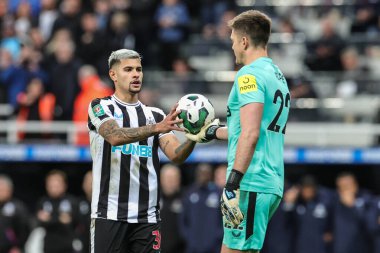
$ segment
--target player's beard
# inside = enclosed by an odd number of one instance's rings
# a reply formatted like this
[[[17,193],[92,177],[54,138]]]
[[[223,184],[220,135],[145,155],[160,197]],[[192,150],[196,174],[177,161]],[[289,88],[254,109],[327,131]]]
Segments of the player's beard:
[[[140,93],[142,86],[142,85],[141,83],[139,89],[133,88],[132,85],[134,84],[130,84],[129,87],[129,89],[128,89],[130,93],[135,94],[136,94]]]

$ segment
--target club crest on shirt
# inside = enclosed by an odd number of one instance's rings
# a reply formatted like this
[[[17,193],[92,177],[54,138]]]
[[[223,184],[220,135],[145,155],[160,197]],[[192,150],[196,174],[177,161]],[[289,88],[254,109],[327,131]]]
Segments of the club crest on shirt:
[[[96,117],[99,117],[105,114],[105,113],[101,105],[99,104],[96,105],[92,108],[93,112]]]
[[[238,78],[238,83],[240,95],[248,92],[257,91],[257,84],[255,76],[248,74],[247,74],[239,77]]]
[[[116,114],[118,113],[114,112],[114,118],[117,119],[123,119],[123,114],[122,113],[120,114]]]

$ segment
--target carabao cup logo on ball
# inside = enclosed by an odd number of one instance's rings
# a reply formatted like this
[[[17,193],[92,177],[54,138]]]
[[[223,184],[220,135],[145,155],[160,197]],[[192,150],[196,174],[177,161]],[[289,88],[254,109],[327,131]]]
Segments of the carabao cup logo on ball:
[[[209,100],[204,96],[200,94],[187,94],[179,100],[177,109],[180,110],[180,115],[179,113],[178,118],[182,119],[183,123],[178,126],[184,128],[191,134],[195,134],[199,133],[202,127],[212,122],[215,118],[215,111],[213,106]]]

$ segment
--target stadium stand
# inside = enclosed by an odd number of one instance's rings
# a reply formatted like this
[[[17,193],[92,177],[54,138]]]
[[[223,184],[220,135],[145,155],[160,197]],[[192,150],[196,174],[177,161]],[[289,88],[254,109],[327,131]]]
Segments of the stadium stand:
[[[269,55],[284,72],[291,92],[291,113],[287,127],[285,158],[288,184],[285,196],[293,204],[292,208],[283,203],[274,221],[277,225],[268,231],[274,239],[267,242],[263,253],[290,252],[306,253],[300,245],[310,245],[316,242],[298,240],[293,237],[282,237],[280,231],[292,236],[297,234],[293,229],[300,229],[320,221],[312,215],[315,210],[321,216],[323,209],[306,209],[302,192],[304,175],[311,174],[317,179],[311,183],[318,198],[306,199],[313,206],[327,205],[329,216],[339,217],[353,211],[361,215],[348,220],[354,229],[346,229],[347,221],[336,219],[330,225],[336,227],[335,231],[312,231],[326,237],[318,241],[327,253],[351,252],[380,253],[380,207],[379,203],[380,157],[380,0],[151,0],[0,0],[0,173],[9,176],[13,182],[13,195],[25,203],[31,214],[36,212],[35,200],[44,195],[44,177],[53,169],[63,170],[68,176],[68,192],[76,198],[83,195],[81,185],[84,174],[92,168],[87,136],[86,115],[81,115],[85,104],[93,96],[109,95],[113,88],[108,77],[107,58],[111,51],[121,48],[135,49],[142,54],[144,66],[144,85],[140,98],[145,104],[162,107],[167,112],[180,97],[188,93],[201,93],[207,96],[214,105],[217,117],[226,120],[226,101],[236,72],[227,23],[236,13],[253,8],[269,13],[273,22],[273,31],[270,41]],[[196,180],[194,169],[200,163],[209,163],[215,168],[226,163],[226,145],[220,142],[199,145],[181,170],[182,178],[181,193]],[[341,187],[341,178],[352,178],[347,187],[356,194],[342,201],[336,196],[346,194],[335,190]],[[370,248],[354,248],[360,244],[348,246],[333,238],[349,238],[344,241],[357,241]],[[36,221],[31,219],[30,228],[37,237],[45,233],[35,229]],[[175,4],[181,11],[180,17],[164,5]],[[10,241],[0,241],[0,252],[10,245]],[[181,201],[174,201],[174,211],[181,212]],[[31,249],[39,248],[31,239],[26,244]],[[0,200],[0,212],[6,210],[6,201]],[[303,220],[302,210],[312,216]],[[290,214],[296,217],[296,221],[286,219]],[[88,252],[76,246],[77,252]],[[162,163],[168,162],[161,153]],[[340,174],[346,170],[353,174]],[[279,250],[276,245],[284,246]]]

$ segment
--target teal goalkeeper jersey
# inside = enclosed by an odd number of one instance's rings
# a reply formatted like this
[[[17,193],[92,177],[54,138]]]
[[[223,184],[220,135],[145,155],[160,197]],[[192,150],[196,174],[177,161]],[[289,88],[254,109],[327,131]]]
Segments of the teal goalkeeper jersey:
[[[242,180],[240,187],[242,190],[249,191],[275,194],[282,197],[283,193],[284,177],[284,163],[283,159],[284,137],[289,110],[290,102],[290,96],[287,83],[282,73],[270,58],[263,57],[256,60],[249,65],[242,67],[238,72],[228,99],[227,123],[228,127],[228,175],[234,164],[238,140],[241,133],[240,114],[240,108],[250,103],[263,103],[264,105],[259,138],[250,164]]]

